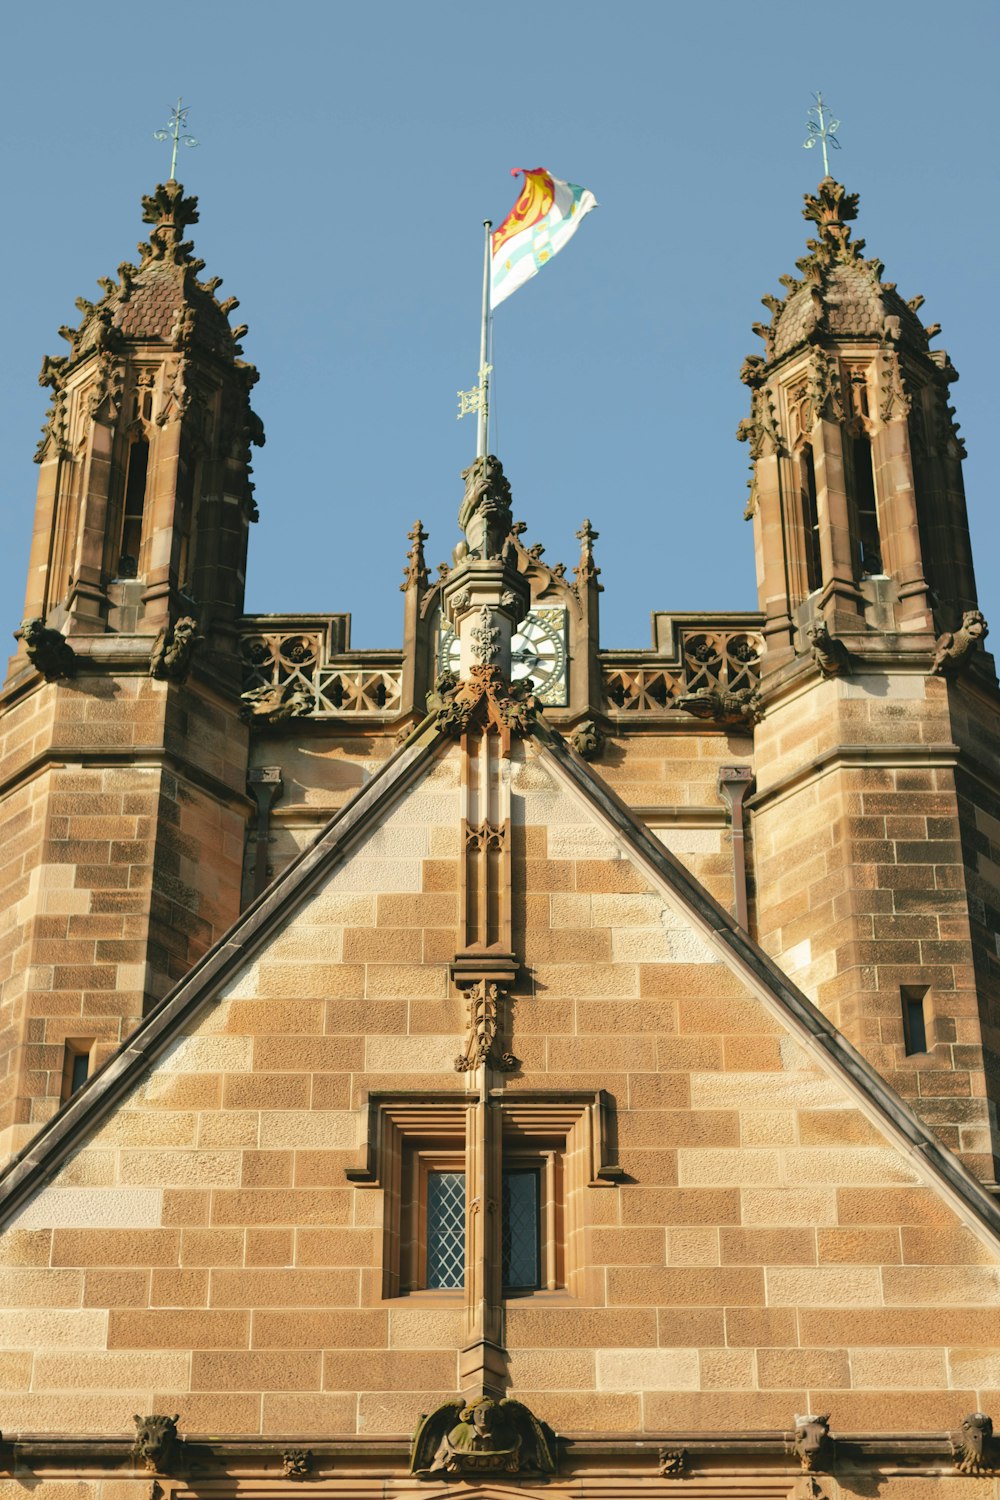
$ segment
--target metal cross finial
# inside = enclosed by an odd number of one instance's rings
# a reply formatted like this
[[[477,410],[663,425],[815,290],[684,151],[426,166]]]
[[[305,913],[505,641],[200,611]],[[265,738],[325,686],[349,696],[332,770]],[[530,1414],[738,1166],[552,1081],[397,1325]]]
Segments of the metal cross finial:
[[[807,116],[816,116],[815,120],[811,118],[807,120],[807,137],[803,144],[804,149],[809,149],[819,143],[822,149],[824,176],[829,176],[828,145],[836,149],[842,149],[835,133],[840,127],[841,122],[830,115],[828,108],[824,104],[821,92],[817,92],[813,96],[817,103],[807,111]]]
[[[188,147],[196,147],[200,142],[191,135],[182,132],[186,131],[186,119],[190,106],[182,107],[182,101],[179,96],[176,106],[172,109],[168,123],[165,128],[153,132],[153,139],[160,141],[172,140],[172,150],[169,180],[176,180],[176,169],[178,145],[182,144]]]

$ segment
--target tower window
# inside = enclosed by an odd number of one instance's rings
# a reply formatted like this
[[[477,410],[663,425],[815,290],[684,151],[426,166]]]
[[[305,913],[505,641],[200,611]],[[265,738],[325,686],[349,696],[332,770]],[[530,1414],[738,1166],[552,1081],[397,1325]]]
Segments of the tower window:
[[[122,539],[116,574],[122,578],[133,578],[138,575],[147,482],[149,444],[143,439],[137,439],[129,448],[123,514]]]
[[[812,446],[807,444],[803,447],[800,459],[801,473],[802,517],[805,548],[805,563],[807,591],[811,594],[822,587],[822,569],[815,467]]]
[[[904,1047],[906,1055],[928,1052],[927,1037],[927,1030],[924,1004],[929,986],[906,986],[901,988],[901,997],[904,1037]]]
[[[883,570],[870,440],[865,434],[851,438],[855,510],[857,522],[858,563],[862,577],[882,574]]]

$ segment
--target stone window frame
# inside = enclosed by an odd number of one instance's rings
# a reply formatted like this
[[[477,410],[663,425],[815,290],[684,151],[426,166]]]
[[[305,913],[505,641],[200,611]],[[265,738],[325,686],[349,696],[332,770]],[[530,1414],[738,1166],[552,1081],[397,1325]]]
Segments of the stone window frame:
[[[359,1165],[346,1169],[346,1179],[358,1188],[380,1187],[384,1194],[381,1300],[417,1298],[461,1303],[465,1290],[426,1288],[426,1180],[431,1170],[466,1170],[478,1147],[473,1135],[476,1112],[483,1102],[478,1093],[407,1091],[371,1091],[363,1102],[367,1127]],[[488,1104],[499,1108],[501,1163],[513,1166],[536,1166],[541,1174],[540,1287],[505,1291],[505,1299],[558,1294],[585,1295],[586,1189],[616,1185],[625,1176],[611,1154],[611,1103],[604,1090],[496,1090],[489,1091]],[[476,1210],[471,1197],[467,1197],[467,1215]],[[466,1286],[472,1269],[466,1264]]]

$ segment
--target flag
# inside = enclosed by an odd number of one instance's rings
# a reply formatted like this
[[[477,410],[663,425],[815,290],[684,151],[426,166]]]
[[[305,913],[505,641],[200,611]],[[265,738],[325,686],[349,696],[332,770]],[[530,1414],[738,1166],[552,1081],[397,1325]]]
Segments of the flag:
[[[516,204],[501,225],[493,232],[491,274],[492,306],[496,306],[538,272],[543,265],[559,252],[576,231],[584,215],[597,205],[593,193],[576,185],[555,179],[545,168],[512,169],[512,176],[524,172],[524,185]]]

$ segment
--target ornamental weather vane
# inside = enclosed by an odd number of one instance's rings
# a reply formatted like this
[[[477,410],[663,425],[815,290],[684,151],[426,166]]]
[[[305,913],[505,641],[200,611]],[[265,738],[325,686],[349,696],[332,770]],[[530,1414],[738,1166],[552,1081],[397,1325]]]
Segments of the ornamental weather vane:
[[[195,147],[200,143],[195,137],[186,133],[186,121],[190,106],[182,107],[182,101],[179,97],[176,105],[171,111],[167,127],[153,132],[153,138],[158,141],[172,140],[172,150],[169,180],[176,180],[176,170],[178,146]]]
[[[807,116],[817,116],[807,120],[807,137],[803,144],[804,149],[809,149],[819,144],[822,151],[824,171],[824,177],[829,176],[828,146],[838,150],[842,148],[835,134],[840,127],[841,122],[833,117],[824,103],[822,93],[818,92],[813,95],[816,104],[807,111]]]

